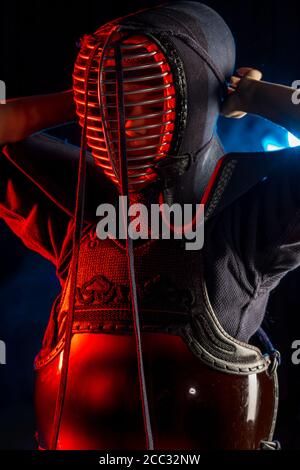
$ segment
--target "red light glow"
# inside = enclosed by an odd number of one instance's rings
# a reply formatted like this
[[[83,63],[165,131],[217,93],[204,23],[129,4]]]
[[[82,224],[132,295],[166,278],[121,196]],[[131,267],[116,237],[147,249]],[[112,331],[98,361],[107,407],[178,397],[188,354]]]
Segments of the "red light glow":
[[[138,190],[156,179],[156,174],[153,167],[156,162],[162,159],[168,154],[174,131],[176,99],[172,73],[164,55],[156,43],[146,36],[140,35],[136,35],[120,39],[122,58],[124,103],[125,109],[125,126],[129,189],[133,191]],[[74,81],[74,94],[80,125],[84,124],[85,113],[87,113],[87,143],[91,150],[96,163],[115,184],[120,185],[119,170],[119,137],[117,107],[116,78],[116,66],[113,43],[106,49],[102,58],[103,48],[110,32],[104,31],[100,28],[93,36],[86,36],[83,41],[82,47],[76,61],[73,77]],[[88,97],[86,106],[85,87],[85,80],[89,58],[94,51],[95,55],[89,68],[87,89]],[[102,71],[100,71],[99,63],[102,63]],[[105,120],[106,131],[103,122],[103,116]],[[101,79],[99,87],[99,75]]]

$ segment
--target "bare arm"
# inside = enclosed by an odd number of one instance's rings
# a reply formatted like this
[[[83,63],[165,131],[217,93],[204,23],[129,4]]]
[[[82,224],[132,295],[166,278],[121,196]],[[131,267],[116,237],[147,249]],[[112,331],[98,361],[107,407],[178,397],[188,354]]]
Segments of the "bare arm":
[[[225,116],[238,118],[242,117],[247,113],[259,115],[285,128],[300,138],[300,105],[294,104],[292,98],[295,93],[295,89],[284,85],[261,81],[261,72],[254,69],[246,68],[238,69],[240,77],[236,76],[231,77],[231,83],[232,87],[229,91],[229,96],[223,105],[222,114]]]
[[[19,141],[40,130],[49,127],[75,119],[75,106],[73,100],[73,90],[68,90],[63,92],[46,95],[33,96],[8,100],[5,104],[0,105],[0,145]]]

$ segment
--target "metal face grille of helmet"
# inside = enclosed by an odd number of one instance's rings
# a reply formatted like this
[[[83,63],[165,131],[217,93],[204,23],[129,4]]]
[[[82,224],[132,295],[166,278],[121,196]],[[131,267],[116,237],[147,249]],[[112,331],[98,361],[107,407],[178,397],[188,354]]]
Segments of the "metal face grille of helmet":
[[[115,33],[107,27],[102,27],[94,34],[83,38],[81,49],[76,60],[73,76],[75,102],[80,124],[83,127],[86,117],[86,138],[96,164],[100,166],[108,177],[119,187],[120,183],[120,166],[118,100],[115,46],[117,41],[121,52],[122,82],[124,102],[124,113],[129,191],[137,191],[154,181],[157,177],[154,167],[155,163],[167,156],[174,133],[176,100],[173,76],[166,57],[157,43],[149,36],[142,34]]]

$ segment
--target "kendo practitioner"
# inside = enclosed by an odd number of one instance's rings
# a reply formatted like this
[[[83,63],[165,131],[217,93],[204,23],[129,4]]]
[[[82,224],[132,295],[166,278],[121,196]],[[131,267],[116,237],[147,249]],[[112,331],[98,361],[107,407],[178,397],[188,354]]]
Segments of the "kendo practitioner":
[[[246,67],[235,70],[235,41],[227,25],[215,11],[199,2],[175,1],[144,10],[101,26],[94,34],[83,36],[74,69],[72,90],[56,94],[14,99],[0,107],[1,179],[0,216],[27,247],[41,254],[55,265],[62,290],[54,303],[41,348],[35,360],[35,400],[39,449],[277,449],[273,436],[278,402],[277,368],[278,354],[261,327],[269,295],[285,274],[300,265],[300,151],[296,147],[273,152],[225,153],[216,131],[218,114],[238,119],[248,113],[263,116],[300,136],[300,111],[292,99],[296,92],[293,88],[262,81],[261,71]],[[186,250],[184,238],[99,238],[97,208],[102,203],[118,208],[119,195],[127,197],[129,204],[142,203],[148,208],[153,204],[204,204],[204,246],[197,250]],[[81,147],[69,144],[41,130],[72,120],[76,112],[82,130]],[[122,207],[127,229],[131,219]],[[197,224],[197,213],[190,225]]]

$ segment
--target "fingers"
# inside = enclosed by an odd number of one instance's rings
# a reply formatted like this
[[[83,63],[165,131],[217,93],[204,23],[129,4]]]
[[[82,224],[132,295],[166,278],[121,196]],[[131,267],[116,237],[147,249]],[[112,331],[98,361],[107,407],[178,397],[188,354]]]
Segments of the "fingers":
[[[238,76],[234,75],[230,77],[228,85],[228,93],[231,93],[236,90],[237,87],[242,78],[246,77],[249,78],[256,80],[261,80],[262,76],[262,74],[259,70],[249,67],[241,67],[236,70]]]
[[[232,94],[233,92],[234,94],[235,89],[232,87],[228,87],[227,90],[228,95]]]
[[[241,79],[241,78],[235,76],[231,76],[229,81],[230,87],[234,89],[235,88],[236,88]]]
[[[238,75],[240,75],[242,77],[246,76],[253,79],[257,80],[261,80],[262,76],[262,72],[257,69],[256,69],[249,67],[241,67],[237,69]]]
[[[224,102],[221,110],[221,114],[226,117],[232,117],[230,118],[240,119],[244,117],[247,113],[241,110],[245,109],[244,103],[246,103],[249,98],[248,96],[251,92],[251,80],[257,80],[257,81],[261,80],[262,76],[262,72],[256,69],[249,67],[241,67],[236,70],[236,74],[230,77],[227,83],[227,96]],[[252,79],[247,81],[247,77],[248,78]]]

